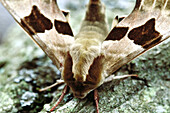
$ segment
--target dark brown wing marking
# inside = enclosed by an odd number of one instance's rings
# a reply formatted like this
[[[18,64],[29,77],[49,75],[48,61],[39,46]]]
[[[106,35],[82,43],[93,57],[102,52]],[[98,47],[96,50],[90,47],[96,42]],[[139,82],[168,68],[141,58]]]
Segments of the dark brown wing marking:
[[[59,33],[67,35],[73,36],[73,33],[69,24],[67,23],[69,22],[58,21],[60,20],[55,20],[54,23],[55,28],[58,32]]]
[[[119,17],[118,19],[118,23],[122,21],[125,17]]]
[[[160,34],[159,32],[155,30],[155,19],[153,18],[149,20],[148,20],[145,24],[139,27],[135,28],[130,31],[128,35],[129,39],[134,40],[134,43],[140,45],[141,45],[145,48],[147,48],[156,43],[160,41],[161,39]]]
[[[22,25],[25,27],[27,27],[27,25],[25,25],[25,22],[27,22],[27,24],[33,28],[35,32],[40,33],[44,33],[46,29],[47,30],[48,30],[52,29],[53,25],[51,21],[46,17],[42,14],[41,13],[37,6],[34,5],[32,8],[31,14],[28,16],[24,17],[23,21],[21,18]],[[32,34],[35,34],[31,31],[28,31]],[[28,28],[27,28],[28,30],[30,29]]]
[[[66,18],[69,14],[69,12],[65,11],[62,11],[62,12]]]
[[[115,19],[118,20],[118,23],[122,21],[125,17],[122,17],[116,16]]]
[[[123,38],[126,34],[129,28],[127,27],[114,27],[110,33],[109,34],[107,38],[105,39],[108,40],[119,40]]]

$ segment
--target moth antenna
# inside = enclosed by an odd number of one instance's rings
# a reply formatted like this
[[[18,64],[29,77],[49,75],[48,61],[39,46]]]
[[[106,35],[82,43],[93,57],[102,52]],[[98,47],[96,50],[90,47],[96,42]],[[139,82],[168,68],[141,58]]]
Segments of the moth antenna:
[[[52,112],[59,104],[63,99],[68,89],[68,86],[66,84],[62,92],[62,94],[57,101],[56,105],[51,108],[50,112]]]
[[[94,98],[96,106],[97,113],[99,113],[99,105],[98,107],[99,101],[99,97],[97,89],[95,89],[94,92]]]

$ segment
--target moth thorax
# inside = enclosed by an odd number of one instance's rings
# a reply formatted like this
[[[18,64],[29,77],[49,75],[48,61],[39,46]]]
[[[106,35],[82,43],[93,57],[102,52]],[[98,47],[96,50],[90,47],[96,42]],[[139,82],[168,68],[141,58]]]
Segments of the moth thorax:
[[[70,50],[70,54],[72,58],[73,63],[72,68],[73,78],[77,81],[82,82],[86,81],[86,77],[89,73],[90,66],[91,66],[95,58],[99,56],[100,54],[100,43],[98,41],[94,40],[90,41],[85,39],[81,40],[81,38],[76,40],[74,45],[72,46],[71,46]]]
[[[82,82],[86,81],[86,76],[88,75],[88,71],[90,67],[91,63],[92,64],[94,57],[89,54],[85,52],[86,53],[81,53],[81,54],[76,62],[73,57],[73,70],[72,68],[74,76],[72,77],[77,81]]]
[[[72,71],[74,75],[73,74],[73,78],[77,81],[82,82],[86,81],[86,78],[89,72],[90,67],[94,60],[94,59],[99,55],[92,52],[88,51],[79,51],[79,54],[76,55],[76,57],[74,53],[72,57],[73,61],[73,64]]]
[[[85,82],[86,80],[86,75],[82,75],[74,74],[73,78],[77,81],[80,82]]]

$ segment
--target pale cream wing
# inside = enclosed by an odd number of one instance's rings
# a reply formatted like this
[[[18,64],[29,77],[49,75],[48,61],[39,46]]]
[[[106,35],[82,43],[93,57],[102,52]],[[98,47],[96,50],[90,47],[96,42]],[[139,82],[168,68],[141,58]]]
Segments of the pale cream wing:
[[[22,27],[31,37],[44,51],[51,59],[53,62],[57,67],[57,68],[61,70],[66,52],[69,47],[74,41],[73,34],[69,24],[66,18],[58,6],[56,0],[0,0],[1,2],[11,14],[15,19]]]
[[[124,19],[114,28],[112,30],[109,34],[105,41],[104,41],[102,46],[102,50],[105,54],[106,60],[106,66],[107,74],[109,75],[116,71],[118,69],[123,65],[140,55],[147,50],[161,42],[170,37],[170,0],[136,0],[136,5],[134,9],[130,15]]]

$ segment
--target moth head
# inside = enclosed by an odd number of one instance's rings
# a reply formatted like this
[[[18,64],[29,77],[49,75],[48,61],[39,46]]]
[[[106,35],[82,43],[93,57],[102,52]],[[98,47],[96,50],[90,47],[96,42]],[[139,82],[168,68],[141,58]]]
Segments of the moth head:
[[[64,68],[62,72],[62,76],[65,82],[70,88],[74,96],[78,98],[83,98],[89,93],[98,87],[103,83],[103,79],[104,79],[102,74],[104,73],[103,69],[104,65],[104,61],[103,63],[104,56],[101,56],[103,55],[96,57],[98,58],[95,58],[92,64],[89,68],[88,74],[86,75],[86,79],[83,81],[80,80],[80,82],[77,78],[77,81],[74,77],[74,73],[72,71],[73,64],[72,59],[73,58],[69,55],[71,54],[67,54],[64,65]]]

